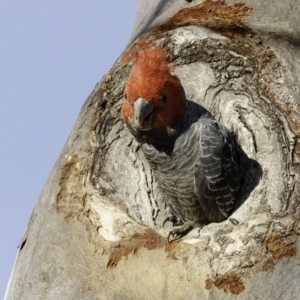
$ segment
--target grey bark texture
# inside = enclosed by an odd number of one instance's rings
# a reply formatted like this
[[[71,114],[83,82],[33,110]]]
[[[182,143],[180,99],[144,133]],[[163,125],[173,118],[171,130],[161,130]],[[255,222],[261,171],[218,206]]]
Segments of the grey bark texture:
[[[140,0],[134,30],[127,48],[106,76],[98,83],[85,103],[63,150],[52,171],[33,212],[24,238],[21,243],[5,299],[248,299],[298,299],[300,291],[300,244],[299,240],[300,228],[300,141],[300,91],[300,1],[262,0],[246,0],[244,5],[236,1],[175,1],[171,0],[149,1]],[[210,224],[201,230],[195,229],[182,239],[169,244],[165,241],[168,228],[162,228],[162,221],[166,215],[165,205],[139,146],[124,125],[120,112],[124,87],[132,65],[132,56],[144,42],[163,46],[169,53],[168,59],[175,67],[174,71],[181,80],[188,98],[203,105],[234,133],[239,144],[245,180],[239,206],[228,221],[217,224]]]

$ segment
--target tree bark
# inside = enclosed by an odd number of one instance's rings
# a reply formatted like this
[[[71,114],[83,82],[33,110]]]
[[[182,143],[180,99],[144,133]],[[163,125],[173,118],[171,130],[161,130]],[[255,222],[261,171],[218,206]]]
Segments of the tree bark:
[[[300,141],[300,99],[299,85],[300,75],[300,4],[296,1],[267,0],[246,0],[243,5],[237,1],[176,1],[172,0],[150,1],[140,0],[136,22],[129,45],[112,68],[97,85],[83,106],[68,140],[49,177],[34,210],[20,247],[5,299],[297,299],[300,292],[299,278],[300,274],[299,240],[300,228]],[[132,65],[132,58],[141,44],[145,43],[162,45],[169,52],[168,60],[175,66],[174,72],[181,80],[188,98],[204,106],[236,135],[240,150],[244,182],[238,207],[229,220],[218,224],[210,224],[201,229],[195,229],[182,239],[168,245],[166,238],[168,228],[162,228],[162,221],[166,215],[165,204],[139,146],[124,125],[120,112],[124,87]]]

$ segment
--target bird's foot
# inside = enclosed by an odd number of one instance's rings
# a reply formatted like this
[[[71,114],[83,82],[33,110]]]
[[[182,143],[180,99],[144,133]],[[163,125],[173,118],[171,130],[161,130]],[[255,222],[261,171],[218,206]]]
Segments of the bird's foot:
[[[186,234],[187,232],[196,227],[198,227],[198,225],[191,221],[187,221],[187,222],[180,226],[178,226],[172,229],[169,233],[167,239],[167,240],[170,244],[171,242],[180,238]],[[173,237],[173,238],[171,241],[170,238]]]
[[[163,228],[167,222],[171,222],[173,226],[182,224],[182,223],[181,219],[176,216],[175,214],[171,213],[170,213],[163,222],[162,224]]]

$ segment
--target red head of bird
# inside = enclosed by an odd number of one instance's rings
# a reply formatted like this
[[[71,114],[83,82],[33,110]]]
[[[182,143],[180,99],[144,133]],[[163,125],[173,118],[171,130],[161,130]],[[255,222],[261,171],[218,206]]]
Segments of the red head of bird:
[[[122,110],[123,117],[125,122],[130,124],[140,131],[147,131],[153,128],[165,129],[166,130],[170,129],[175,120],[184,116],[186,112],[185,97],[184,90],[178,77],[172,74],[172,67],[166,63],[166,52],[157,47],[153,48],[148,45],[139,50],[134,60],[134,64],[125,88]]]

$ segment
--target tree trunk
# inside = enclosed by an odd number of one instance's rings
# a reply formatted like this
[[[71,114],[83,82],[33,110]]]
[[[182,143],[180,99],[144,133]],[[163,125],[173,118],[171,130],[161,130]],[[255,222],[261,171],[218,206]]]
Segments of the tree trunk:
[[[300,83],[300,5],[297,0],[246,0],[244,5],[232,0],[212,1],[140,0],[136,22],[130,43],[117,62],[91,93],[83,107],[66,144],[52,171],[34,210],[19,251],[5,299],[297,299],[300,292],[300,259],[299,255],[300,213],[299,203],[300,199],[300,144],[299,140],[300,124]],[[132,59],[140,44],[145,43],[162,45],[169,52],[168,61],[176,66],[174,71],[181,80],[188,98],[204,106],[236,135],[240,150],[244,181],[239,206],[228,221],[217,224],[210,224],[201,229],[195,229],[182,239],[169,244],[166,240],[168,228],[162,228],[162,221],[166,215],[164,202],[138,144],[124,126],[120,111],[125,83],[132,66]]]

